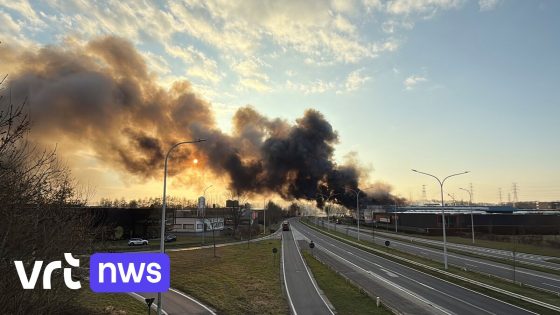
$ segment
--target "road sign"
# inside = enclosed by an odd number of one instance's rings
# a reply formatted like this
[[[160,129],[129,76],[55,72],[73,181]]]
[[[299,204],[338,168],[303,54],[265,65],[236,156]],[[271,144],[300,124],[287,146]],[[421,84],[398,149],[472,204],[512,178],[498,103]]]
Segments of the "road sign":
[[[309,244],[309,246],[312,250],[315,246],[315,245],[312,240]]]
[[[390,242],[391,241],[387,240],[386,239],[385,244],[387,247],[390,246]]]
[[[275,255],[277,252],[277,248],[273,248],[272,251]]]
[[[154,302],[155,298],[146,298],[145,301],[148,306],[149,308],[153,302]]]

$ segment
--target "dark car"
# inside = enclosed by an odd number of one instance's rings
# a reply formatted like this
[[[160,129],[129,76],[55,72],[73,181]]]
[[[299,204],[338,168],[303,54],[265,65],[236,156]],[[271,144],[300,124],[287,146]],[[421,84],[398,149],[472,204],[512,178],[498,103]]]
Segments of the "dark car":
[[[282,230],[285,231],[289,231],[290,229],[289,222],[285,221],[282,224]]]
[[[165,242],[174,242],[178,239],[177,238],[175,235],[171,234],[169,236],[168,234],[165,238]]]

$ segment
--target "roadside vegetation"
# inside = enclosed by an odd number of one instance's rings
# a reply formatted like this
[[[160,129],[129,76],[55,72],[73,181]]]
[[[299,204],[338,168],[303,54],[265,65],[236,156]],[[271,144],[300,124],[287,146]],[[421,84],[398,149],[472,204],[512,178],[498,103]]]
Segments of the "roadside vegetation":
[[[318,285],[333,305],[338,315],[351,315],[355,314],[374,315],[383,315],[394,314],[382,305],[378,307],[373,299],[357,287],[348,282],[348,281],[312,256],[306,249],[302,254]]]
[[[282,291],[282,286],[280,276],[280,253],[273,254],[272,248],[280,249],[281,244],[279,240],[265,240],[259,242],[244,244],[216,248],[216,257],[214,257],[212,248],[188,251],[170,252],[172,272],[172,287],[184,292],[217,310],[221,314],[288,314],[289,310],[287,301]]]
[[[303,220],[302,223],[319,232],[332,235],[339,240],[387,259],[391,260],[437,277],[476,291],[480,292],[498,299],[527,309],[542,314],[558,314],[554,311],[531,303],[523,301],[506,294],[499,293],[453,277],[444,275],[436,271],[426,268],[404,261],[405,259],[426,265],[427,266],[443,270],[443,264],[432,260],[371,243],[363,240],[359,241],[342,233],[315,226]],[[462,269],[454,266],[449,266],[448,272],[473,280],[518,294],[556,306],[560,306],[560,297],[551,293],[516,284],[506,280],[488,275]],[[398,256],[399,258],[393,257],[388,255]]]
[[[86,285],[80,290],[80,294],[77,301],[81,308],[79,315],[80,314],[103,315],[145,315],[147,312],[147,305],[140,301],[126,294],[98,294],[91,291]]]

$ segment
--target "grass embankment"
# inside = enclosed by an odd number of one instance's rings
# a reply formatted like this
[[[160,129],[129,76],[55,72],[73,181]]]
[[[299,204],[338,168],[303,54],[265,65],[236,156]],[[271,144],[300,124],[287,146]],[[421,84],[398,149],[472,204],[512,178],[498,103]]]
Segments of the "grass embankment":
[[[221,314],[289,314],[288,302],[283,295],[279,269],[281,243],[277,240],[266,240],[250,244],[249,250],[246,244],[235,245],[217,248],[216,253],[218,257],[213,257],[213,249],[204,249],[192,251],[170,252],[172,272],[172,287],[191,295],[206,304],[214,308]],[[278,248],[278,253],[274,256],[272,252],[272,248]]]
[[[383,315],[394,314],[381,305],[378,309],[375,301],[365,293],[347,281],[341,276],[337,274],[316,259],[307,251],[303,251],[303,256],[315,279],[317,284],[326,295],[329,300],[333,305],[337,314],[342,315],[362,314],[367,315],[373,314],[378,315]]]
[[[545,261],[550,262],[560,264],[560,259],[548,259]]]
[[[384,258],[394,261],[420,271],[482,293],[503,301],[531,310],[540,314],[557,314],[557,312],[536,305],[532,303],[523,301],[505,294],[500,293],[453,277],[444,275],[436,271],[421,267],[394,257],[389,256],[388,254],[393,255],[435,268],[443,270],[443,265],[435,261],[371,243],[364,241],[359,241],[342,233],[328,230],[326,228],[316,227],[306,222],[302,222],[311,228],[324,233],[329,233],[336,236],[340,240],[348,244],[362,249]],[[546,292],[541,291],[524,286],[520,286],[511,282],[495,277],[471,271],[467,271],[453,266],[449,266],[448,272],[489,285],[557,306],[560,306],[560,298],[556,295]]]
[[[560,249],[548,246],[538,246],[529,244],[499,241],[492,240],[476,239],[474,245],[476,246],[495,249],[510,251],[516,250],[518,252],[539,255],[558,257],[560,258]],[[405,236],[410,236],[432,240],[442,241],[442,236],[432,236],[417,234],[413,234],[395,233],[391,231],[380,230],[380,232],[400,235]],[[447,236],[447,242],[465,245],[473,245],[470,237],[466,238],[457,236]],[[371,229],[367,228],[370,232]]]
[[[81,306],[80,314],[102,315],[145,315],[147,312],[147,305],[135,299],[127,294],[121,294],[95,293],[90,290],[89,286],[84,286],[80,292],[77,302]]]

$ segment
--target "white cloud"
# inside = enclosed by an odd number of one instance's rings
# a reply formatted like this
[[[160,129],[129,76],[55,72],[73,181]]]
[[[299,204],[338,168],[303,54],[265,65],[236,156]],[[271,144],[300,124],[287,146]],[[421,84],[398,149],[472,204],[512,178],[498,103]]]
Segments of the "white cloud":
[[[436,11],[440,10],[444,10],[456,8],[460,7],[464,2],[464,0],[393,0],[388,2],[386,8],[387,12],[392,14],[399,15],[424,14],[433,15]]]
[[[405,79],[403,83],[405,87],[406,90],[411,90],[413,89],[419,84],[427,81],[427,78],[417,75],[411,75]]]
[[[367,81],[371,79],[371,77],[363,75],[362,73],[364,69],[363,68],[361,69],[355,70],[353,71],[348,75],[344,84],[344,92],[351,92],[357,90],[364,85]],[[343,91],[338,91],[338,93],[342,92]]]
[[[322,80],[317,80],[312,82],[306,83],[295,83],[289,80],[286,83],[286,89],[302,92],[305,94],[314,94],[323,93],[335,90],[337,86],[337,84],[333,82],[326,82]]]
[[[346,93],[355,91],[362,87],[371,77],[362,74],[366,69],[362,68],[350,72],[344,80],[326,81],[319,79],[306,83],[297,83],[290,80],[286,80],[285,89],[302,92],[305,94],[317,94],[334,91],[338,94]]]
[[[0,25],[2,25],[4,36],[7,37],[10,37],[6,35],[15,35],[19,33],[21,29],[20,25],[15,21],[13,19],[11,16],[0,10]],[[6,38],[4,38],[5,42]]]
[[[157,75],[163,76],[168,74],[172,71],[171,70],[167,61],[163,56],[155,54],[151,52],[142,52],[142,54],[144,58],[147,62],[148,68],[150,71],[154,71]]]
[[[14,11],[20,14],[22,18],[30,22],[33,27],[45,27],[46,25],[44,21],[38,15],[27,0],[9,1],[11,0],[0,0],[0,5],[6,8]]]
[[[489,11],[493,10],[499,5],[501,1],[499,0],[479,0],[478,4],[479,2],[480,11]]]
[[[268,75],[263,72],[261,68],[269,66],[259,58],[253,57],[238,62],[234,62],[231,67],[234,72],[238,74],[240,78],[239,83],[238,90],[249,89],[261,92],[270,91],[271,89],[268,83],[269,79]]]
[[[170,44],[165,44],[165,50],[170,56],[181,59],[187,66],[186,74],[195,77],[214,83],[218,83],[222,79],[223,75],[219,71],[216,61],[208,57],[202,52],[190,45],[186,47],[182,47]]]

